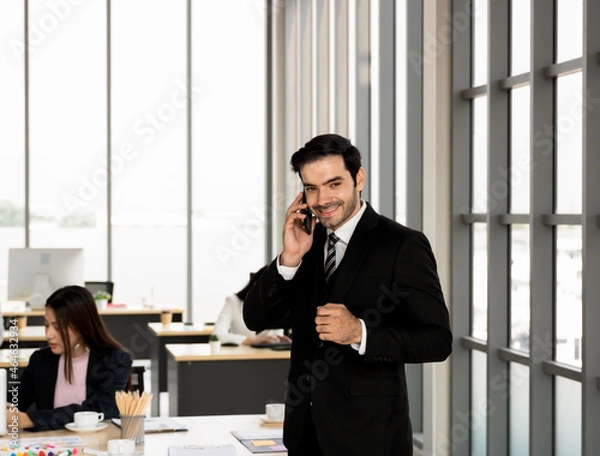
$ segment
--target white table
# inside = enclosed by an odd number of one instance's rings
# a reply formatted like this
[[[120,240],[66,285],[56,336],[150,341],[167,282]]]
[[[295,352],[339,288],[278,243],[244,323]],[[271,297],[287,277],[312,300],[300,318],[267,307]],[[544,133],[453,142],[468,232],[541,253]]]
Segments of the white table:
[[[145,434],[145,446],[139,446],[138,451],[145,456],[167,456],[169,446],[195,445],[218,445],[233,444],[238,456],[248,456],[252,454],[232,435],[231,431],[242,431],[272,429],[263,426],[259,415],[220,415],[222,416],[180,417],[174,418],[188,427],[189,431],[177,432],[168,432]],[[110,421],[108,428],[97,432],[79,434],[73,433],[65,429],[45,432],[34,432],[21,431],[18,437],[22,439],[54,436],[79,435],[83,440],[88,448],[105,451],[108,440],[120,438],[120,429]],[[287,455],[287,451],[280,453],[268,453],[272,456],[280,456]]]

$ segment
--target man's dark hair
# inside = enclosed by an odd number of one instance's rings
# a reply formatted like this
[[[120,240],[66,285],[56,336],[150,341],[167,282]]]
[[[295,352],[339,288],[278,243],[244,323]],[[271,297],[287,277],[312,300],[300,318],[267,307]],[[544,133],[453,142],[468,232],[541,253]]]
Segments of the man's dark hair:
[[[290,162],[293,171],[299,174],[302,180],[300,171],[301,167],[307,164],[329,156],[336,155],[342,156],[346,168],[350,173],[355,185],[357,184],[356,177],[361,165],[361,156],[359,151],[348,139],[336,134],[323,134],[315,137],[308,142],[301,148],[292,155]]]

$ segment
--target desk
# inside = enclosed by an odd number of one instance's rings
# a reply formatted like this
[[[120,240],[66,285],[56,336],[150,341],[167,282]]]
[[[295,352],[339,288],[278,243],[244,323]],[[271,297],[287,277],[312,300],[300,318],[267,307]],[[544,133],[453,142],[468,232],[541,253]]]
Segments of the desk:
[[[7,377],[9,382],[16,379],[12,375],[16,373],[14,371],[10,371],[11,368],[17,368],[17,379],[21,376],[23,371],[27,366],[32,353],[38,348],[20,348],[16,351],[9,349],[0,349],[0,368],[7,369],[8,373]]]
[[[26,348],[38,348],[46,345],[45,326],[28,326],[23,328],[14,330],[4,330],[2,348],[8,348],[9,343],[14,343],[18,345],[19,349]]]
[[[7,349],[0,349],[0,368],[5,368],[14,367],[14,363],[16,359],[19,368],[23,368],[27,366],[30,358],[33,352],[37,350],[36,348],[29,348],[25,349],[19,349],[16,354],[13,350]]]
[[[159,392],[167,391],[167,354],[165,346],[168,344],[181,343],[193,343],[208,342],[208,339],[213,330],[212,326],[208,327],[193,325],[186,325],[182,323],[173,323],[165,325],[158,323],[148,323],[148,327],[153,337],[150,351],[151,367],[151,390],[154,394],[151,411],[152,415],[158,415],[158,408]]]
[[[235,416],[212,416],[180,417],[174,418],[188,427],[188,431],[172,433],[170,432],[150,434],[145,434],[145,445],[138,447],[138,451],[143,452],[144,456],[167,456],[169,446],[190,445],[215,445],[234,444],[238,456],[248,456],[252,454],[231,435],[231,431],[267,429],[261,426],[261,421],[258,415],[237,415]],[[106,429],[93,433],[79,434],[89,448],[106,451],[107,440],[120,438],[120,429],[111,422]],[[65,429],[53,431],[37,432],[20,431],[19,438],[55,437],[77,435]],[[288,454],[284,453],[270,453],[271,456],[282,456]]]
[[[209,344],[167,344],[167,354],[169,403],[171,416],[215,415],[249,413],[264,413],[264,407],[266,402],[284,402],[289,365],[290,352],[259,349],[244,346],[234,347],[221,347],[219,354],[211,354]]]
[[[127,348],[135,359],[150,359],[150,350],[154,337],[148,327],[148,322],[160,322],[161,309],[148,309],[122,308],[117,307],[104,310],[98,311],[111,335]],[[28,316],[28,325],[43,325],[44,309],[27,310],[17,310],[3,311],[3,317],[6,318],[22,316]],[[172,309],[174,322],[182,322],[182,315],[183,311],[180,309]]]

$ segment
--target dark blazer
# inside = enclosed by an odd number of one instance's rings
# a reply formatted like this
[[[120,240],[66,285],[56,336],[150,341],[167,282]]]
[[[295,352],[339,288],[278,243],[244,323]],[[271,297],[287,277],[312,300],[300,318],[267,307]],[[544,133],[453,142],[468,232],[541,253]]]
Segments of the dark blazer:
[[[412,455],[412,436],[404,364],[443,361],[451,354],[452,337],[448,315],[436,269],[436,262],[429,243],[424,235],[377,214],[369,205],[356,227],[344,256],[329,284],[325,284],[323,274],[325,230],[319,223],[315,229],[313,245],[305,255],[295,277],[286,282],[277,271],[276,260],[272,262],[245,300],[243,310],[246,326],[256,331],[289,323],[292,329],[293,342],[286,403],[284,442],[289,450],[297,450],[310,433],[307,429],[314,424],[321,450],[325,456],[353,456]],[[342,303],[356,316],[364,319],[367,329],[366,352],[362,357],[353,347],[319,341],[315,328],[316,307],[327,302]]]
[[[86,400],[81,404],[72,404],[64,407],[54,408],[54,396],[60,356],[52,353],[49,347],[35,351],[32,355],[27,366],[20,379],[18,399],[18,409],[27,413],[35,425],[31,430],[37,431],[62,428],[73,420],[74,413],[82,410],[103,412],[106,419],[118,417],[119,413],[115,401],[115,391],[125,390],[130,373],[132,362],[131,356],[124,351],[115,349],[103,354],[90,352],[86,382]],[[35,410],[27,411],[32,404],[35,404]]]

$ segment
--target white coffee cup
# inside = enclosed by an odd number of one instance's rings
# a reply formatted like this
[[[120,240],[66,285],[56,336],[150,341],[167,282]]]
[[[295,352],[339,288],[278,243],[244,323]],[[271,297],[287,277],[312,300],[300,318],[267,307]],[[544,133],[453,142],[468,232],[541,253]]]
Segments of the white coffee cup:
[[[83,429],[88,429],[95,428],[99,422],[104,420],[104,413],[100,412],[86,411],[82,411],[74,413],[74,423],[76,428]]]
[[[283,421],[284,417],[285,407],[285,403],[270,403],[265,405],[265,412],[269,421]]]
[[[118,456],[133,455],[135,452],[135,444],[134,440],[130,439],[115,439],[107,441],[107,450],[108,456]]]

